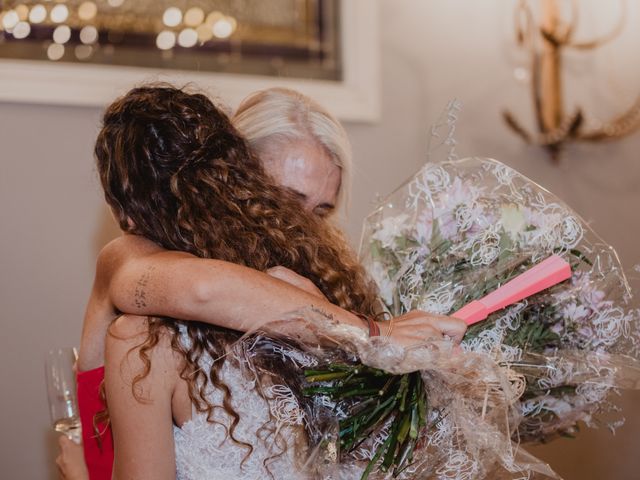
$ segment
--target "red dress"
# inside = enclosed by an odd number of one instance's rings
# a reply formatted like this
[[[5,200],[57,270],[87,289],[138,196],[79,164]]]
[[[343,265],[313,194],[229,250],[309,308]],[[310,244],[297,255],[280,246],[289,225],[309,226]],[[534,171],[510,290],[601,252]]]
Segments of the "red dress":
[[[90,480],[111,480],[114,457],[114,452],[111,428],[109,424],[104,422],[96,425],[99,434],[96,434],[94,426],[94,416],[105,409],[105,404],[100,397],[100,387],[104,379],[104,367],[77,373],[77,390],[84,448],[84,455],[88,470]]]

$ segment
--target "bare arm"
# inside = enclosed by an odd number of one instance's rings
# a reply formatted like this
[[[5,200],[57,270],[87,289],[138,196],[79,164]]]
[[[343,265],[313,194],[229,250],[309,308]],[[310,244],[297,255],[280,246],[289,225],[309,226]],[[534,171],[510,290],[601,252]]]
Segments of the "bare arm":
[[[248,331],[270,321],[279,319],[284,314],[307,307],[319,308],[341,322],[364,328],[363,322],[354,315],[332,304],[315,292],[311,293],[282,280],[283,276],[278,271],[271,275],[225,261],[199,258],[183,252],[162,250],[147,240],[134,237],[120,241],[104,249],[99,258],[96,285],[100,285],[116,311],[138,315],[160,315],[187,320],[200,321],[241,331]]]
[[[105,355],[105,386],[114,441],[115,454],[113,476],[117,480],[174,480],[176,469],[173,439],[172,398],[177,380],[177,361],[166,338],[162,338],[159,345],[149,351],[150,371],[135,387],[137,398],[133,395],[132,385],[134,377],[144,370],[137,346],[146,338],[148,331],[146,318],[125,316],[118,319],[111,328],[112,335],[107,335]]]
[[[78,364],[80,370],[88,370],[103,365],[105,336],[109,324],[120,314],[167,316],[180,319],[200,321],[241,331],[250,330],[270,321],[281,319],[284,314],[309,307],[320,309],[340,322],[364,328],[363,322],[354,315],[330,303],[304,284],[304,280],[293,282],[312,292],[305,291],[282,280],[258,271],[223,261],[199,258],[183,252],[166,251],[147,239],[131,235],[126,235],[111,242],[100,252],[92,292],[86,309]]]
[[[156,309],[160,308],[163,314],[176,318],[206,322],[244,332],[268,322],[279,319],[281,315],[308,307],[313,307],[340,322],[368,329],[363,320],[326,300],[320,292],[308,293],[313,290],[304,285],[308,280],[286,269],[275,268],[272,276],[252,269],[223,261],[203,259],[179,252],[163,251],[131,262],[123,271],[128,272],[115,277],[112,284],[118,304],[144,315],[160,313]],[[447,334],[456,344],[462,340],[466,327],[463,321],[455,318],[418,311],[413,311],[394,319],[392,328],[386,323],[381,326],[381,334],[389,333],[396,342],[407,346],[421,343],[428,338],[440,338]],[[274,276],[288,280],[281,281]],[[303,286],[304,290],[293,285]]]
[[[320,310],[337,321],[367,330],[366,325],[355,315],[331,303],[316,294],[310,293],[262,272],[223,261],[199,258],[183,252],[166,251],[146,239],[129,235],[112,242],[100,253],[94,286],[85,317],[79,363],[81,371],[102,365],[106,328],[119,312],[141,315],[157,315],[204,322],[241,331],[248,331],[268,322],[282,318],[284,314],[310,307]],[[411,312],[396,319],[391,336],[393,340],[405,345],[418,343],[426,338],[448,335],[459,342],[466,327],[461,320],[418,312]],[[385,335],[387,326],[382,326],[381,331]]]

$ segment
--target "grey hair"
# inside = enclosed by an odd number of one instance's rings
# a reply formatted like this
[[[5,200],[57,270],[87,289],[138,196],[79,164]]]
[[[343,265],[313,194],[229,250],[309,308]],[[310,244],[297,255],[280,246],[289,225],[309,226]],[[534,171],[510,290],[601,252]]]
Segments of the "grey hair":
[[[266,150],[272,148],[274,144],[296,140],[309,140],[318,144],[341,170],[341,186],[338,195],[338,204],[346,203],[349,197],[352,171],[352,155],[350,142],[344,129],[337,119],[311,98],[295,90],[284,88],[270,88],[253,93],[243,100],[232,119],[235,126],[248,141],[251,148],[260,156]]]

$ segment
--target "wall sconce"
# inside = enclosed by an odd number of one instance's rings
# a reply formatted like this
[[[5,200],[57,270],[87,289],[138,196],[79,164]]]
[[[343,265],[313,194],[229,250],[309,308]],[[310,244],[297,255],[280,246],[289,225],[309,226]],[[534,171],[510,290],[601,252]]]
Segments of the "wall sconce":
[[[616,139],[629,134],[640,128],[640,95],[632,105],[624,112],[604,123],[588,128],[582,108],[577,107],[574,112],[567,114],[564,109],[562,59],[563,51],[570,49],[584,51],[594,50],[616,38],[623,29],[626,13],[626,1],[622,0],[621,14],[618,23],[607,35],[588,41],[575,41],[574,37],[579,15],[577,0],[572,0],[570,20],[565,23],[561,18],[557,0],[541,0],[541,20],[537,22],[528,0],[520,0],[515,12],[516,36],[518,45],[530,52],[531,62],[530,67],[532,95],[537,127],[537,132],[529,133],[516,119],[513,114],[505,110],[502,115],[508,126],[528,143],[544,147],[549,153],[554,161],[558,160],[565,144],[576,141],[597,142]]]

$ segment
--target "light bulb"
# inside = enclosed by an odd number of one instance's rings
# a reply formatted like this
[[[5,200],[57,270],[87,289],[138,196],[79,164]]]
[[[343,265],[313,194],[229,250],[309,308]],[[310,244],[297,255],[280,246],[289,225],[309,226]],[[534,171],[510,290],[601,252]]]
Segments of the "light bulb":
[[[182,13],[180,9],[176,7],[171,7],[166,9],[163,15],[163,22],[166,26],[170,27],[174,27],[179,25],[182,21]]]
[[[161,50],[168,50],[174,47],[176,42],[176,36],[174,32],[165,30],[159,33],[156,39],[156,46]]]

